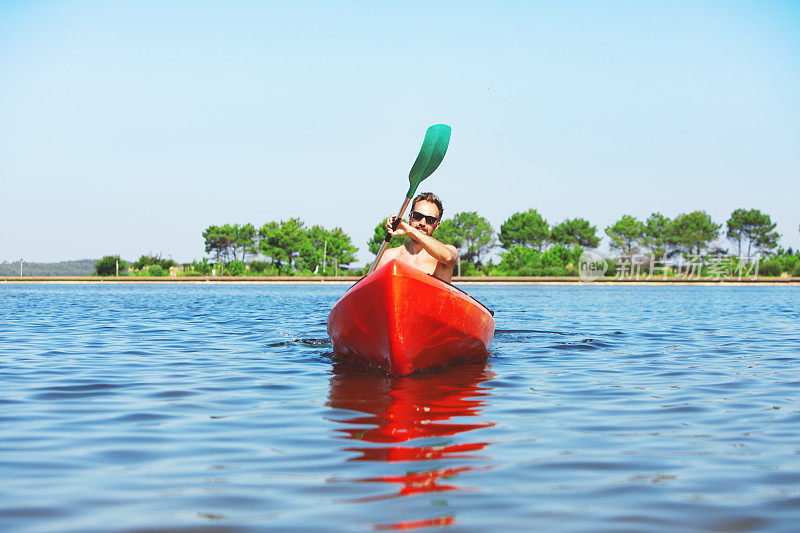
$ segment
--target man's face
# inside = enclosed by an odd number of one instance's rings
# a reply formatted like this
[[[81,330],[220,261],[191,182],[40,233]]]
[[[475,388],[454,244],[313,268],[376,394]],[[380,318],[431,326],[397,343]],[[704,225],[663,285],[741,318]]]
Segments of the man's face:
[[[429,224],[424,217],[420,220],[414,220],[410,215],[409,218],[411,226],[420,231],[430,236],[440,226],[439,215],[439,211],[436,205],[430,201],[421,200],[416,203],[412,210],[427,216],[436,218],[437,220],[433,225]]]

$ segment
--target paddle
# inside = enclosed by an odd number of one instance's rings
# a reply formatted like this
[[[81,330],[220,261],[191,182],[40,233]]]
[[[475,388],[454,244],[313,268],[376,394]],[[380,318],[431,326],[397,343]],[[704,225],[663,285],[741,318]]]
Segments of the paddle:
[[[428,128],[420,151],[409,173],[410,186],[393,227],[397,227],[408,205],[412,199],[420,183],[434,172],[438,167],[443,159],[448,147],[451,133],[450,125],[438,124]],[[370,268],[369,273],[374,271],[391,239],[391,235],[387,232],[385,239],[373,263]]]

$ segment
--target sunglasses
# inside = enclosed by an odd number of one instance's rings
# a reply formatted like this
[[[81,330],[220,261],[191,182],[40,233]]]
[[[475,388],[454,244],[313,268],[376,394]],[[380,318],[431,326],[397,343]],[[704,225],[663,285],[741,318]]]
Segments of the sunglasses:
[[[433,216],[425,215],[416,211],[410,211],[410,220],[416,221],[420,221],[425,218],[426,223],[431,226],[438,222],[438,218]]]

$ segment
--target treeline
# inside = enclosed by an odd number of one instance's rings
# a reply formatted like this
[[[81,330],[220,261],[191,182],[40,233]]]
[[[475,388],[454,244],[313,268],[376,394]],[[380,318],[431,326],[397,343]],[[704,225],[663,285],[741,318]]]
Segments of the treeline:
[[[488,221],[475,212],[458,213],[442,222],[437,232],[437,238],[443,242],[454,245],[460,253],[462,275],[535,276],[559,275],[564,276],[577,275],[579,258],[584,249],[597,247],[601,241],[597,228],[584,218],[573,218],[551,225],[534,209],[515,213],[503,222],[497,233]],[[620,257],[630,257],[636,254],[651,254],[665,264],[676,258],[736,255],[747,260],[757,253],[767,258],[762,263],[762,274],[779,275],[783,272],[800,277],[800,256],[795,251],[778,249],[779,236],[770,217],[756,209],[736,209],[724,225],[715,223],[705,211],[695,211],[670,218],[655,212],[643,221],[626,214],[604,230],[613,253]],[[383,240],[384,230],[382,221],[376,225],[373,236],[368,245],[371,252],[376,253]],[[499,263],[484,260],[498,247],[504,249]],[[733,247],[728,249],[719,239],[723,234]],[[391,244],[397,246],[405,242],[393,240]]]
[[[346,268],[355,261],[355,254],[358,248],[353,245],[350,237],[339,227],[329,229],[319,225],[307,227],[298,217],[279,222],[267,222],[258,229],[251,224],[227,224],[220,226],[209,226],[203,233],[205,244],[205,251],[213,256],[216,264],[226,264],[228,272],[241,272],[250,271],[269,274],[282,275],[298,272],[307,273],[326,273],[330,269]],[[251,258],[263,257],[265,261],[252,261],[246,265],[248,253]],[[207,269],[207,265],[195,265],[195,268]]]
[[[454,245],[460,252],[460,274],[465,275],[577,275],[579,258],[583,250],[598,247],[602,239],[596,226],[582,218],[573,218],[551,224],[534,209],[512,214],[496,232],[489,221],[475,212],[462,212],[442,221],[435,236],[443,242]],[[715,223],[705,211],[695,211],[670,218],[655,212],[643,221],[627,214],[603,230],[613,252],[619,257],[629,257],[635,254],[652,254],[662,260],[683,257],[733,254],[748,257],[757,253],[769,255],[774,264],[765,270],[793,273],[797,268],[797,253],[776,249],[779,236],[769,216],[757,210],[736,209],[724,225]],[[332,233],[318,226],[308,229],[298,218],[265,224],[258,232],[252,225],[211,226],[204,233],[207,252],[212,254],[218,263],[228,263],[240,271],[239,259],[244,261],[247,254],[266,256],[269,262],[255,261],[249,263],[251,273],[319,273],[319,257],[324,254],[323,236],[328,235],[328,261],[335,257],[339,265],[348,266],[353,262],[356,249],[339,227]],[[375,255],[384,241],[385,228],[383,219],[376,224],[367,248]],[[503,249],[500,262],[487,261],[497,248]],[[393,238],[389,246],[400,246],[409,241],[407,237]],[[723,247],[719,240],[723,233],[736,251]],[[368,266],[351,269],[353,274],[363,274]]]
[[[165,276],[171,273],[175,275],[184,267],[171,259],[163,258],[159,255],[141,255],[138,260],[129,264],[117,255],[110,255],[104,257],[95,264],[95,273],[100,276],[128,275],[139,276]]]
[[[97,260],[93,259],[84,259],[80,260],[63,261],[50,263],[32,262],[25,262],[23,259],[22,268],[23,277],[76,276],[86,276],[91,275],[94,271],[94,267]],[[0,265],[0,276],[20,276],[20,261],[8,262],[3,261]]]
[[[332,275],[340,269],[348,269],[348,274],[363,275],[369,266],[353,266],[357,249],[340,227],[329,229],[319,225],[308,227],[297,217],[285,221],[264,223],[259,229],[251,224],[210,225],[203,233],[207,258],[183,265],[155,256],[142,256],[126,273],[137,275],[183,275]],[[584,218],[571,218],[552,225],[534,209],[512,214],[496,232],[489,221],[475,212],[462,212],[442,221],[435,235],[438,239],[457,248],[460,254],[459,271],[461,275],[530,276],[570,276],[578,274],[578,260],[584,250],[598,247],[602,239],[597,228]],[[637,254],[650,254],[667,263],[679,257],[740,256],[747,258],[759,254],[766,259],[761,261],[761,274],[800,276],[800,253],[778,248],[779,235],[770,217],[756,209],[736,209],[724,224],[714,222],[705,211],[695,211],[670,218],[655,212],[643,221],[627,214],[602,230],[617,258],[629,258]],[[385,237],[384,220],[377,222],[367,248],[376,255]],[[499,262],[487,260],[497,248],[502,249]],[[107,256],[103,275],[113,275],[108,266],[115,256]],[[408,238],[392,238],[390,246],[404,245]],[[608,274],[614,274],[613,262]]]

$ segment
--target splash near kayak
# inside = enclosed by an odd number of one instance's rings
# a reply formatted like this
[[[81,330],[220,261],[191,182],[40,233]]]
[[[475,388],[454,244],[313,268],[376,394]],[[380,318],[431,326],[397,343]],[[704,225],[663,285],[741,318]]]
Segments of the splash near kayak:
[[[488,356],[496,325],[490,310],[462,291],[403,262],[392,260],[360,281],[341,297],[328,315],[327,328],[335,354],[341,357],[381,368],[391,375],[402,376],[416,371],[430,369],[469,359]]]

